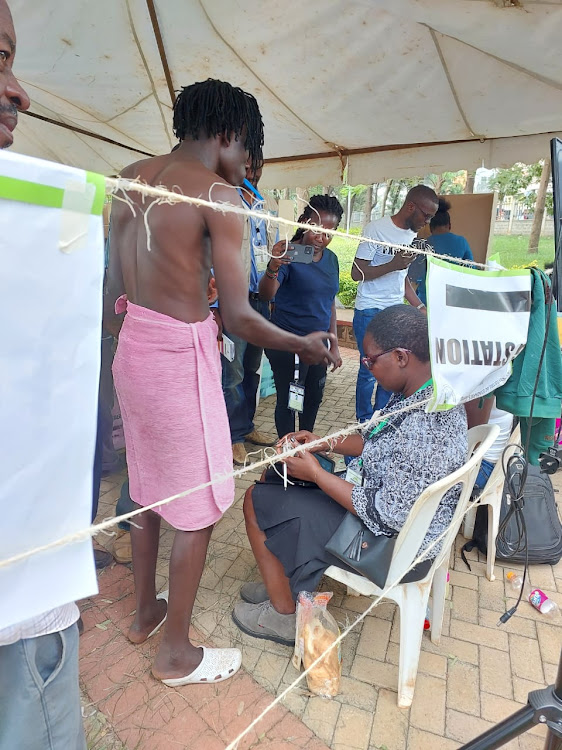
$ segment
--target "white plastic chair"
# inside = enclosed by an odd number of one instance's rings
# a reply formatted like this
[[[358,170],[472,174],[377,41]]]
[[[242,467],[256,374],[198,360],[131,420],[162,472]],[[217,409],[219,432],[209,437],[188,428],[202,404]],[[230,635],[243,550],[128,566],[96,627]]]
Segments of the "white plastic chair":
[[[473,538],[477,507],[481,505],[488,505],[487,563],[486,576],[490,581],[495,580],[494,569],[496,554],[496,539],[499,527],[501,504],[505,477],[503,471],[502,459],[500,458],[496,463],[481,494],[471,502],[471,507],[465,517],[463,528],[463,536],[468,539]],[[519,423],[512,433],[506,446],[511,448],[505,455],[505,461],[509,458],[515,450],[515,446],[520,443],[520,428]]]
[[[483,456],[493,443],[500,431],[497,425],[482,425],[471,429],[468,434],[468,461],[457,471],[429,486],[418,498],[397,538],[387,579],[388,583],[401,579],[414,561],[441,499],[448,490],[459,483],[463,485],[458,503],[451,523],[442,541],[442,547],[425,578],[420,581],[395,585],[384,596],[394,601],[400,607],[400,641],[398,703],[399,707],[409,708],[413,699],[423,632],[423,628],[430,592],[433,588],[431,620],[431,641],[438,644],[441,636],[446,590],[446,582],[451,548],[458,533]],[[346,585],[358,594],[375,597],[383,593],[380,588],[363,576],[331,566],[326,570],[326,575]]]

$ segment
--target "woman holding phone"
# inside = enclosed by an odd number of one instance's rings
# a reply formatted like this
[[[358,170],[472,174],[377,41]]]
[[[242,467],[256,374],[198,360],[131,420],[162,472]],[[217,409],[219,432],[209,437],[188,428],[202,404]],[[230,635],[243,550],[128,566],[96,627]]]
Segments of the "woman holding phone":
[[[302,251],[294,255],[288,248],[288,244],[284,239],[274,245],[271,258],[259,286],[260,297],[267,301],[275,299],[271,322],[283,329],[299,335],[322,330],[336,334],[336,318],[335,297],[339,289],[339,267],[337,256],[327,248],[332,236],[320,231],[298,229],[290,244],[313,247],[312,254]],[[327,368],[326,364],[304,365],[295,354],[267,348],[266,353],[271,365],[277,393],[275,416],[276,429],[279,437],[295,430],[295,414],[299,413],[299,429],[312,431],[323,395]],[[337,198],[327,195],[316,195],[311,198],[298,222],[314,224],[325,229],[337,229],[344,211]],[[342,364],[339,351],[335,351],[337,361],[334,369]]]

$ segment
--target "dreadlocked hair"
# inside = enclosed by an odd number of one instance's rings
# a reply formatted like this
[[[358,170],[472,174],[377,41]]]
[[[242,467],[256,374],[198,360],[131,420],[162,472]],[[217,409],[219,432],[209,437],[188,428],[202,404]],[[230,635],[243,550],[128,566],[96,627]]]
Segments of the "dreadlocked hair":
[[[226,82],[209,78],[205,81],[196,83],[182,88],[174,103],[173,128],[175,135],[180,141],[189,138],[197,141],[202,137],[212,138],[218,135],[234,136],[237,141],[242,135],[245,128],[244,145],[249,153],[250,166],[257,171],[263,164],[263,145],[264,141],[263,122],[257,101],[254,96]]]
[[[315,195],[311,197],[303,212],[298,219],[298,223],[305,223],[310,222],[314,224],[319,224],[319,213],[322,212],[333,215],[337,217],[337,222],[336,229],[339,224],[343,215],[343,208],[338,199],[332,196],[326,194],[324,195]],[[305,230],[299,227],[290,242],[297,242],[303,237]]]

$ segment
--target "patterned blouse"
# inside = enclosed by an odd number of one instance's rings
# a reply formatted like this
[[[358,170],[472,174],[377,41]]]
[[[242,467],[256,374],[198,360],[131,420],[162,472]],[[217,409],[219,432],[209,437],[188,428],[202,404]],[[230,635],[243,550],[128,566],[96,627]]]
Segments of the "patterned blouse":
[[[361,460],[364,478],[362,487],[353,487],[352,500],[355,512],[375,535],[392,535],[402,528],[413,505],[424,489],[458,469],[466,462],[468,450],[466,412],[462,405],[448,411],[427,413],[425,403],[416,409],[392,417],[392,413],[426,400],[431,396],[433,386],[429,385],[405,399],[395,393],[380,414],[388,423],[372,436],[373,427],[363,430],[365,441],[362,456],[350,462],[350,468],[361,471]],[[419,551],[423,550],[443,533],[450,522],[460,496],[460,484],[446,492],[440,503]],[[441,546],[437,545],[431,549],[430,557],[435,557]]]

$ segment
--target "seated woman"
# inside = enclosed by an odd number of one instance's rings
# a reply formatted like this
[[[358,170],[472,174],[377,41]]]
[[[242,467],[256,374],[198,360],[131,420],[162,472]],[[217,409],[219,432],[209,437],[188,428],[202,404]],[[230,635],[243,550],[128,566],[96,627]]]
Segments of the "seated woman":
[[[324,470],[309,451],[286,459],[289,476],[318,485],[310,489],[297,485],[286,488],[271,479],[277,475],[270,469],[245,495],[244,508],[247,531],[264,583],[245,584],[241,592],[243,600],[234,607],[233,618],[240,629],[253,636],[292,645],[295,637],[295,600],[301,590],[314,592],[325,570],[332,564],[346,568],[343,563],[325,551],[325,546],[349,511],[358,516],[374,534],[392,536],[402,528],[414,503],[425,488],[461,467],[467,458],[467,425],[464,405],[445,412],[426,413],[425,405],[432,392],[427,320],[424,314],[411,306],[395,305],[380,312],[369,325],[363,342],[365,355],[363,363],[393,396],[381,414],[383,421],[337,441],[335,445],[322,445],[314,450],[331,449],[343,455],[359,457],[347,468],[360,477],[355,485]],[[460,487],[455,487],[443,497],[420,550],[438,538],[450,523],[460,495]],[[431,560],[424,560],[404,578],[404,582],[423,579],[431,564]],[[307,432],[298,432],[286,438],[304,444],[319,438]],[[440,548],[436,545],[429,554],[433,559]]]
[[[273,255],[260,282],[259,291],[260,297],[265,300],[275,299],[271,322],[283,329],[298,335],[304,335],[316,331],[329,331],[337,335],[335,297],[339,289],[339,268],[337,256],[326,248],[333,237],[324,233],[298,229],[290,243],[313,246],[314,250],[312,263],[292,263],[287,257],[287,244],[283,239],[272,248]],[[277,395],[275,414],[275,423],[279,438],[295,429],[295,412],[288,407],[290,386],[295,380],[295,373],[298,369],[298,383],[304,387],[304,400],[299,418],[299,429],[313,430],[315,421],[323,396],[327,368],[325,364],[307,365],[301,362],[297,364],[293,353],[266,348],[266,354],[271,364]],[[326,195],[312,196],[298,223],[314,223],[326,229],[336,229],[342,217],[343,210],[337,198]],[[335,368],[341,366],[341,359],[338,352],[334,352],[337,358]]]

